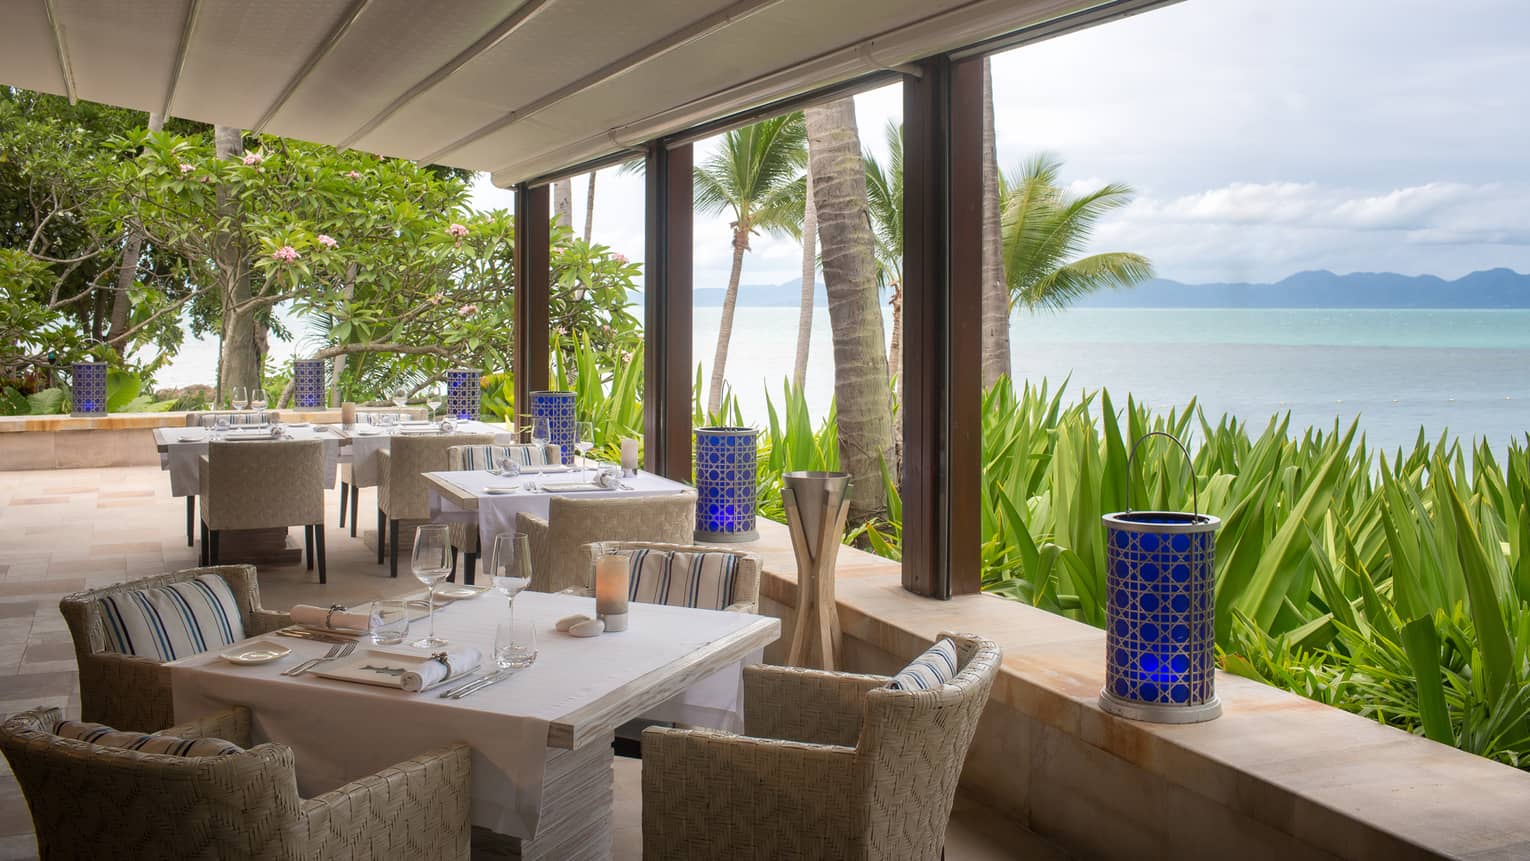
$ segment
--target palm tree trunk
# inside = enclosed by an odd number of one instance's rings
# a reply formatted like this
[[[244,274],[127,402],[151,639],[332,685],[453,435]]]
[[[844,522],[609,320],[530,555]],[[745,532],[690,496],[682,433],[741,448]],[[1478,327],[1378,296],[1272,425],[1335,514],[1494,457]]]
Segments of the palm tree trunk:
[[[730,343],[744,256],[749,247],[747,226],[735,226],[733,259],[729,282],[725,295],[708,391],[707,412],[709,417],[718,412],[721,406],[725,367]]]
[[[903,299],[901,281],[893,281],[890,285],[891,296],[889,301],[892,311],[892,330],[890,340],[888,362],[890,374],[897,376],[896,391],[901,395],[902,387],[902,350],[903,330],[902,307]]]
[[[1002,229],[990,59],[985,58],[983,80],[983,136],[981,149],[983,194],[982,199],[982,228],[983,234],[981,268],[983,283],[982,316],[982,384],[986,390],[1011,370],[1011,351],[1009,331],[1009,293],[1002,252]]]
[[[802,229],[802,271],[801,296],[795,360],[792,380],[794,387],[800,390],[804,387],[809,352],[814,310],[814,295],[816,279],[817,235],[817,215],[813,198],[814,190],[813,176],[810,164],[805,177],[806,191]]]
[[[108,342],[126,330],[131,310],[131,300],[129,292],[136,280],[137,268],[140,261],[144,237],[140,226],[132,225],[125,242],[117,275],[107,337]],[[164,124],[164,115],[150,111],[146,128],[151,132],[161,131]],[[119,351],[126,352],[125,345],[119,345]]]
[[[552,182],[552,197],[554,218],[556,222],[570,229],[573,229],[572,214],[572,190],[571,179],[566,178]]]
[[[220,369],[217,392],[219,405],[226,401],[228,392],[235,386],[254,387],[259,384],[259,366],[256,348],[255,313],[249,310],[241,311],[237,307],[251,299],[250,274],[241,240],[236,230],[229,230],[219,238],[216,263],[222,282],[222,289]],[[242,129],[223,126],[215,126],[215,147],[218,158],[238,158],[243,155]],[[238,219],[238,204],[229,188],[220,187],[217,192],[219,214],[233,221]]]
[[[593,219],[595,202],[597,172],[593,170],[588,173],[588,183],[586,199],[586,215],[584,223],[583,239],[586,244],[590,243],[592,236]]]
[[[875,278],[874,241],[867,212],[865,171],[852,98],[844,98],[805,110],[811,167],[815,180],[814,195],[835,358],[835,388],[841,463],[854,482],[850,503],[850,518],[855,524],[885,516],[887,506],[881,471],[884,463],[896,475],[885,338]]]

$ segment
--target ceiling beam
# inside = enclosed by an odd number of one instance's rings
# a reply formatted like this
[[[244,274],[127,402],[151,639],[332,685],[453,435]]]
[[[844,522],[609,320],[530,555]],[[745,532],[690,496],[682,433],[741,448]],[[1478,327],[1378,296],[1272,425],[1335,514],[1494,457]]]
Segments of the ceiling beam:
[[[555,0],[527,0],[488,32],[436,70],[406,91],[338,144],[341,149],[350,147],[370,133],[414,99],[435,86],[480,55],[492,49],[530,21],[551,4]]]
[[[253,126],[251,132],[260,133],[264,128],[328,54],[337,46],[370,4],[371,0],[352,0],[344,14],[339,18],[326,37],[289,80],[280,93]]]
[[[45,11],[54,37],[54,43],[61,74],[65,87],[65,91],[70,104],[76,104],[78,100],[76,87],[63,30],[55,9],[53,0],[44,0]]]
[[[1177,3],[1183,0],[1107,0],[1098,4],[979,42],[951,53],[953,61],[979,55],[991,55],[1132,16]]]
[[[191,42],[200,10],[201,0],[189,0],[176,56],[160,114],[167,119],[172,116],[172,106],[179,82],[185,67]]]
[[[742,0],[698,20],[567,85],[533,100],[418,160],[423,163],[437,163],[445,156],[582,92],[626,74],[646,63],[778,4],[784,0]]]

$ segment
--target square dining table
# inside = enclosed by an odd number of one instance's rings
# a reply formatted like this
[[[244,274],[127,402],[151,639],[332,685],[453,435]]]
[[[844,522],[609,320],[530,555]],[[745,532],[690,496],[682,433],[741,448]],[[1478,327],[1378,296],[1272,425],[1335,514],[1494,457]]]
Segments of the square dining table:
[[[533,665],[464,699],[443,699],[441,689],[415,693],[306,675],[290,678],[281,672],[304,659],[324,655],[327,643],[263,635],[292,649],[292,655],[263,666],[237,666],[210,652],[170,663],[175,719],[181,723],[241,705],[251,708],[254,742],[277,742],[293,748],[300,794],[308,798],[428,751],[461,741],[472,747],[472,823],[505,836],[525,858],[608,858],[612,850],[612,738],[618,725],[690,699],[699,703],[702,718],[721,704],[742,712],[741,668],[780,636],[780,620],[768,616],[633,603],[627,631],[580,639],[554,630],[558,618],[577,613],[593,615],[593,599],[568,595],[522,592],[515,600],[515,614],[532,620],[539,654]],[[496,623],[507,612],[504,600],[494,592],[437,609],[436,632],[455,646],[469,644],[489,656]],[[423,620],[412,623],[411,639],[423,630]]]
[[[389,450],[394,433],[380,426],[358,424],[349,428],[337,428],[347,443],[348,461],[351,465],[351,483],[358,487],[373,487],[379,484],[377,453]],[[502,423],[491,423],[478,420],[462,420],[457,423],[455,434],[493,435],[495,445],[511,445],[521,442],[519,435]],[[401,428],[412,434],[440,435],[440,431],[434,430],[425,422],[412,422]]]

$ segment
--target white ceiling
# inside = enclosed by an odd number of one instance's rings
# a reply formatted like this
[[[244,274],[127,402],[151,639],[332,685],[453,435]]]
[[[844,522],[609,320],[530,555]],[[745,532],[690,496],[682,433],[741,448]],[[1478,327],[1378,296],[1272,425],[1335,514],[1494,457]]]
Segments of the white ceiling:
[[[1098,4],[1099,0],[507,0],[130,0],[0,0],[0,83],[140,109],[335,145],[347,145],[376,153],[491,172],[500,186],[535,178],[727,115],[966,45]]]

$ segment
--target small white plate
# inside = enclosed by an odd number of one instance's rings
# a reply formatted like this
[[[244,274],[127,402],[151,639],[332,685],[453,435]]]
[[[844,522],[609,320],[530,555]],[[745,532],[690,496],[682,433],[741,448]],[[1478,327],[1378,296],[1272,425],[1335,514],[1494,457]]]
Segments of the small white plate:
[[[436,588],[436,595],[437,599],[458,600],[463,600],[477,597],[487,591],[486,587],[448,585]]]
[[[308,427],[310,426],[310,422],[289,422],[284,424],[289,428],[297,428]]]
[[[517,484],[513,486],[492,486],[484,488],[484,493],[491,495],[505,495],[514,494],[520,492],[520,488]]]
[[[291,650],[284,646],[264,640],[259,640],[241,645],[220,653],[220,657],[232,663],[244,665],[256,665],[268,663],[278,660],[290,654]]]
[[[358,435],[375,435],[380,432],[379,428],[372,426],[357,426],[354,432]]]
[[[201,434],[183,433],[177,437],[177,441],[185,443],[194,442],[199,442],[204,440],[205,436]]]

